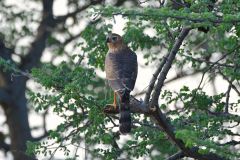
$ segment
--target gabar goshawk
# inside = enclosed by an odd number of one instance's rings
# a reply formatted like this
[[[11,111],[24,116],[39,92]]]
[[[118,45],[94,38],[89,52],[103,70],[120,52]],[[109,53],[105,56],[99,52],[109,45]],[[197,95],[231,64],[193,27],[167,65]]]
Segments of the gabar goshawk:
[[[118,94],[120,101],[120,105],[119,112],[120,110],[119,126],[119,130],[121,134],[125,134],[130,132],[131,130],[131,116],[129,104],[130,100],[130,93],[134,88],[137,76],[138,70],[137,57],[135,53],[125,44],[121,36],[117,34],[113,33],[112,33],[107,36],[106,42],[108,46],[109,50],[106,56],[105,63],[105,65],[106,77],[111,88],[113,89],[114,93],[114,100],[113,105],[116,110],[117,102],[116,97]]]

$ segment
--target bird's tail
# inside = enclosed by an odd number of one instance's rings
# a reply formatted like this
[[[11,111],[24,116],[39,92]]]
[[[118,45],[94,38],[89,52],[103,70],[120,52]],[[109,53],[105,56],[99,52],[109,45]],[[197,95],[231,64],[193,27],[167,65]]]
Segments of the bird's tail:
[[[121,134],[126,134],[130,132],[131,130],[131,116],[129,103],[130,97],[130,92],[125,90],[121,95],[120,113],[119,124],[119,130]]]

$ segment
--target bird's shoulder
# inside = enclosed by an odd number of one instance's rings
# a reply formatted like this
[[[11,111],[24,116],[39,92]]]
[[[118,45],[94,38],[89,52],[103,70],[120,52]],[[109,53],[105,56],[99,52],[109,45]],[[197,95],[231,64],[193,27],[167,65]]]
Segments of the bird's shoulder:
[[[114,51],[110,50],[108,51],[107,56],[111,57],[114,56],[112,57],[120,56],[124,56],[129,55],[136,56],[136,53],[129,48],[130,47],[127,47],[123,48],[124,49]]]

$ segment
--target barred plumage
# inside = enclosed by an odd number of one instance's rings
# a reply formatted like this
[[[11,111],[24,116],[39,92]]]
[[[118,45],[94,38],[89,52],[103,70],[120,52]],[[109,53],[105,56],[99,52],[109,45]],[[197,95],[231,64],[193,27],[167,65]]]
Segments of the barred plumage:
[[[137,62],[137,57],[135,53],[123,43],[122,37],[116,34],[110,34],[107,39],[109,50],[108,54],[106,55],[105,64],[106,77],[111,88],[119,95],[120,99],[120,116],[119,120],[120,126],[119,128],[121,133],[125,134],[126,133],[130,132],[131,128],[131,115],[129,105],[130,93],[134,88],[137,76],[138,69]],[[115,102],[115,95],[114,97],[114,104]]]
[[[115,53],[108,53],[106,57],[105,64],[106,77],[109,83],[109,84],[114,91],[122,90],[126,89],[130,91],[132,91],[134,88],[136,80],[137,74],[137,69],[138,71],[137,64],[137,58],[135,53],[133,52],[128,48],[125,48]]]

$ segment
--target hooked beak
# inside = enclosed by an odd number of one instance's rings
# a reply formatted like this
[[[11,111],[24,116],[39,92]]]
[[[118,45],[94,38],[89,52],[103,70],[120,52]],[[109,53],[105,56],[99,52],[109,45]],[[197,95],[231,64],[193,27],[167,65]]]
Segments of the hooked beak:
[[[110,43],[110,40],[108,36],[106,39],[106,43]]]

